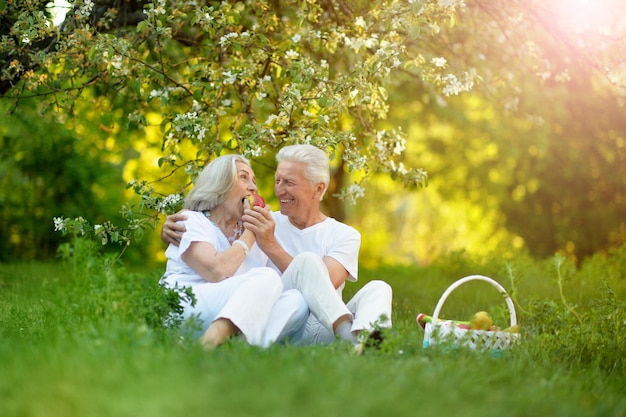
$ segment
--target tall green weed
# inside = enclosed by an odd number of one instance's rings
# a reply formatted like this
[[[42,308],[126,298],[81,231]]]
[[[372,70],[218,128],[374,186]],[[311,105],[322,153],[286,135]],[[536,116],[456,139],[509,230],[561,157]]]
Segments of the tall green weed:
[[[559,255],[554,257],[554,284],[559,290],[559,299],[533,297],[524,305],[520,305],[525,332],[526,341],[525,345],[531,354],[546,361],[559,361],[574,368],[597,368],[610,373],[626,374],[626,303],[623,298],[618,297],[612,286],[622,284],[621,272],[614,268],[621,264],[610,262],[606,263],[592,260],[578,272]],[[593,288],[593,292],[576,297],[585,302],[583,306],[576,305],[565,296],[567,287],[582,287],[581,282],[585,282]],[[608,272],[608,275],[599,272]]]
[[[150,336],[158,338],[178,338],[177,332],[183,324],[180,303],[181,299],[194,300],[191,291],[187,289],[175,290],[166,288],[159,283],[160,271],[137,268],[132,271],[115,255],[102,252],[98,244],[90,239],[75,236],[70,243],[62,244],[59,249],[59,257],[71,271],[65,291],[55,296],[63,300],[72,311],[71,316],[76,320],[76,328],[88,328],[97,333],[108,332],[113,324],[121,331],[120,336],[125,338],[129,332],[133,335]],[[66,329],[72,331],[72,325],[67,322]]]

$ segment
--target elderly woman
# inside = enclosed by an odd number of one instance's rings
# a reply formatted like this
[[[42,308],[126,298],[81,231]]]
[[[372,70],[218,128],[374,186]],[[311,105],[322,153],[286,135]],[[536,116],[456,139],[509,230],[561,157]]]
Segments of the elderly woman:
[[[283,285],[280,277],[274,269],[267,267],[268,257],[256,246],[254,233],[243,228],[241,220],[244,209],[250,207],[246,197],[257,192],[254,173],[247,159],[239,155],[225,155],[217,158],[208,164],[198,178],[194,187],[185,199],[186,219],[178,222],[185,226],[186,232],[177,245],[170,244],[165,253],[168,260],[162,282],[169,287],[191,287],[196,299],[195,306],[183,301],[184,318],[198,317],[202,324],[200,342],[209,350],[223,343],[230,337],[240,333],[250,344],[264,347],[278,340],[296,336],[306,321],[308,310],[306,303],[298,291],[283,292]]]

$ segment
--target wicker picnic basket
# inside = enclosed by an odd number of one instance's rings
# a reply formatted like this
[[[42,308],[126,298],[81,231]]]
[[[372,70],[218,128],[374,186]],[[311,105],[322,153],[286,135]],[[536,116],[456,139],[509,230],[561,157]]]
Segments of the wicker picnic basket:
[[[492,285],[503,295],[510,314],[510,327],[516,326],[517,322],[514,304],[504,288],[496,281],[488,277],[480,275],[471,275],[458,280],[448,287],[439,300],[432,315],[432,323],[425,323],[423,347],[428,347],[437,344],[445,344],[479,350],[493,350],[498,351],[510,348],[520,341],[520,334],[516,332],[493,330],[475,330],[457,327],[452,320],[443,321],[438,319],[439,315],[444,303],[449,295],[461,285],[470,281],[483,281]]]

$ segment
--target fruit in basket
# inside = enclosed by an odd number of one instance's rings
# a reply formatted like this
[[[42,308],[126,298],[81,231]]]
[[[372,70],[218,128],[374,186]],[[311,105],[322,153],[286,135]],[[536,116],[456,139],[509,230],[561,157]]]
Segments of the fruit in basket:
[[[515,333],[519,333],[519,325],[513,325],[515,326],[511,326],[503,330],[505,332]]]
[[[444,320],[439,318],[437,323],[445,323],[449,325],[455,326],[462,329],[470,329],[470,322],[468,321]],[[419,313],[416,318],[417,323],[425,330],[426,323],[432,323],[432,316],[427,315],[423,313]]]
[[[479,311],[473,315],[470,321],[470,328],[473,330],[489,330],[493,325],[493,321],[490,315],[485,311]]]
[[[258,194],[254,194],[246,196],[246,197],[248,201],[251,208],[257,206],[263,207],[267,206],[263,198]]]

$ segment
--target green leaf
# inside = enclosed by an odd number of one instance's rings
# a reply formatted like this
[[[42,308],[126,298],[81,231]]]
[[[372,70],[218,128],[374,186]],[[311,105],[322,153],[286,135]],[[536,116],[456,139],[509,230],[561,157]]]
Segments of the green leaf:
[[[138,22],[136,29],[136,32],[140,33],[145,31],[146,30],[148,26],[148,22],[145,20]]]

